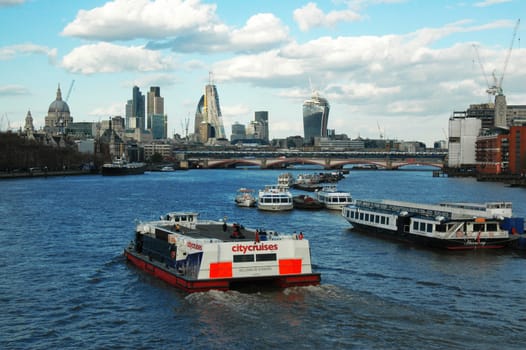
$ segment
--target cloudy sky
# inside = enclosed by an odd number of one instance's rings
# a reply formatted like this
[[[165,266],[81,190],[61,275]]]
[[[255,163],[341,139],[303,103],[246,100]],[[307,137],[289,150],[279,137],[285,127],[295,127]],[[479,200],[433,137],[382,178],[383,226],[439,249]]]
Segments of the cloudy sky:
[[[131,99],[132,87],[137,84],[145,94],[151,86],[160,86],[169,122],[169,133],[182,133],[187,119],[191,131],[197,103],[211,75],[218,89],[225,127],[229,136],[233,122],[248,123],[257,110],[269,110],[270,138],[303,135],[301,104],[316,90],[330,101],[329,128],[352,137],[378,138],[381,133],[385,137],[408,141],[420,140],[432,147],[432,142],[445,138],[449,118],[454,110],[464,110],[471,104],[491,101],[486,89],[500,79],[509,104],[526,104],[526,51],[521,44],[525,25],[517,25],[520,16],[526,13],[526,0],[329,0],[325,1],[273,0],[234,1],[176,0],[0,0],[0,21],[3,29],[0,43],[0,129],[22,127],[28,109],[32,114],[37,128],[43,126],[49,105],[55,98],[59,83],[65,99],[74,80],[68,101],[74,121],[99,121],[115,115],[124,115],[126,101]]]

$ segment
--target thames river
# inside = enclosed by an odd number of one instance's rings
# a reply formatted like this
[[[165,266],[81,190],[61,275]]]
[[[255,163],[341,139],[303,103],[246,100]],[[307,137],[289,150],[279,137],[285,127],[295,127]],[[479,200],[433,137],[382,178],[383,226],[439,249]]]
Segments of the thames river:
[[[254,208],[237,208],[232,200],[238,187],[260,188],[267,184],[275,184],[281,171],[250,169],[231,170],[193,170],[119,177],[104,177],[97,175],[6,180],[0,181],[0,348],[8,349],[301,349],[524,349],[526,342],[526,251],[487,251],[453,252],[426,249],[355,233],[338,212],[321,211],[311,212],[297,210],[281,213],[261,212]],[[186,294],[126,263],[122,252],[133,237],[135,221],[155,219],[166,212],[175,210],[199,211],[202,218],[219,219],[225,216],[248,227],[261,227],[289,233],[302,231],[310,241],[313,267],[322,274],[321,286],[246,292],[235,291]],[[462,178],[433,177],[430,171],[353,171],[338,183],[338,188],[350,191],[355,199],[391,199],[433,203],[445,201],[513,201],[515,216],[526,217],[526,189]],[[320,170],[290,169],[293,174]]]

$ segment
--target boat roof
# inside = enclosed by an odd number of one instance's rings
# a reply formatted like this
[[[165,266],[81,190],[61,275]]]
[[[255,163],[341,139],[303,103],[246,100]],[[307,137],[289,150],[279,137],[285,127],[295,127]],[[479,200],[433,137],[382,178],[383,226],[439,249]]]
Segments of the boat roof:
[[[384,200],[377,201],[356,200],[356,206],[361,207],[365,207],[377,210],[405,212],[431,217],[435,217],[442,216],[446,218],[457,219],[461,219],[477,217],[494,218],[503,216],[508,217],[512,217],[512,202],[506,202],[469,203],[466,202],[430,204],[409,202],[389,200]]]

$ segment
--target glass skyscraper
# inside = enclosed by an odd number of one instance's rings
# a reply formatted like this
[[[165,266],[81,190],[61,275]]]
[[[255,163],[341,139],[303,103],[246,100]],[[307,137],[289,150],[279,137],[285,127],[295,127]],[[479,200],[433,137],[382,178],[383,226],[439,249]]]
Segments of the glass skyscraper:
[[[317,92],[312,95],[312,97],[303,103],[303,114],[304,134],[305,144],[314,144],[314,137],[327,137],[327,129],[330,106],[328,102],[325,98],[320,97]]]

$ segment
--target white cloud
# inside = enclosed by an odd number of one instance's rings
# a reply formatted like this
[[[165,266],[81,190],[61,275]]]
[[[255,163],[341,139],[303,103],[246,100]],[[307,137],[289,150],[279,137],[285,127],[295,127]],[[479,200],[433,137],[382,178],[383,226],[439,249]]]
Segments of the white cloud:
[[[50,63],[54,63],[56,59],[57,54],[57,50],[53,48],[49,48],[44,46],[28,43],[24,44],[0,47],[0,60],[9,60],[13,59],[17,56],[24,55],[41,54],[47,56],[50,62]]]
[[[26,87],[18,85],[2,85],[4,86],[0,86],[0,97],[18,96],[21,95],[28,95],[29,93],[28,89]]]
[[[499,4],[511,2],[511,0],[484,0],[486,1],[479,2],[474,4],[475,7],[486,7]]]
[[[201,4],[199,0],[184,1],[180,0],[112,0],[102,6],[89,10],[80,10],[75,20],[67,25],[62,32],[63,35],[91,39],[111,41],[118,40],[129,40],[137,38],[163,38],[169,36],[174,36],[196,31],[213,31],[214,26],[217,21],[215,13],[216,5]]]
[[[266,50],[288,40],[288,28],[274,15],[270,13],[257,14],[249,18],[244,26],[240,28],[231,28],[220,22],[215,13],[216,5],[203,4],[198,0],[183,1],[179,0],[113,0],[100,7],[88,11],[84,10],[79,11],[76,18],[63,29],[63,35],[95,40],[108,41],[144,39],[152,40],[145,46],[150,49],[169,49],[179,52],[224,52],[229,51],[246,52]]]
[[[230,41],[233,47],[237,51],[270,48],[274,47],[278,43],[288,41],[288,29],[275,15],[268,13],[264,13],[253,16],[249,18],[246,24],[243,28],[233,30],[230,37]]]
[[[332,11],[326,14],[316,6],[318,5],[311,2],[301,8],[294,10],[293,16],[299,27],[304,32],[316,27],[332,27],[341,22],[347,22],[362,20],[362,16],[355,12],[349,9],[338,11]]]
[[[140,46],[125,47],[108,43],[100,43],[96,44],[79,46],[63,57],[62,66],[69,71],[76,73],[90,74],[97,73],[109,73],[125,71],[139,71],[144,72],[153,71],[170,70],[174,68],[174,61],[169,57],[163,57],[161,53],[157,51],[148,50]]]

